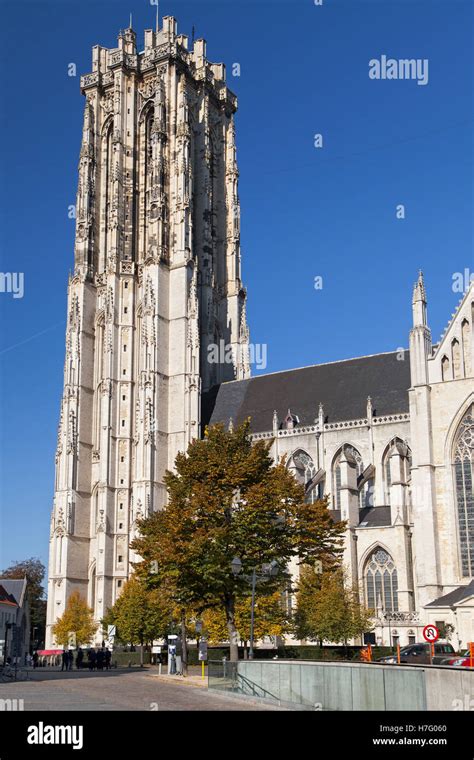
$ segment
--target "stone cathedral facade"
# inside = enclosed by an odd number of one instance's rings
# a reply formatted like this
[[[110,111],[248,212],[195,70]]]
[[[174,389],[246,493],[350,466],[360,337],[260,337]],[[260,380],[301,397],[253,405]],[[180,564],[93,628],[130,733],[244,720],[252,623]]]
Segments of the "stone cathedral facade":
[[[304,487],[309,501],[327,494],[334,519],[347,521],[344,563],[364,602],[375,611],[374,643],[409,645],[422,640],[422,628],[429,623],[437,624],[442,635],[448,633],[454,646],[461,648],[474,639],[474,350],[473,338],[474,279],[469,284],[439,343],[433,344],[427,318],[427,297],[421,273],[414,287],[412,301],[413,325],[409,338],[409,349],[301,368],[225,383],[207,393],[203,399],[203,421],[212,423],[251,418],[254,439],[268,439],[275,461],[285,457],[288,466]]]
[[[200,395],[217,383],[250,375],[244,289],[240,277],[240,219],[234,117],[237,107],[236,96],[226,87],[224,66],[207,61],[205,40],[197,40],[190,51],[186,36],[178,35],[174,18],[164,17],[161,30],[145,32],[144,52],[137,52],[135,32],[130,28],[119,34],[117,49],[93,48],[92,72],[80,79],[85,105],[76,211],[75,266],[69,282],[64,383],[56,458],[56,483],[51,525],[48,604],[48,628],[63,611],[70,592],[81,591],[99,620],[116,598],[130,571],[129,545],[139,519],[164,505],[166,492],[161,478],[192,438],[200,435]],[[207,363],[207,347],[222,342],[233,347],[234,363]]]
[[[77,590],[88,600],[98,622],[118,595],[131,569],[129,543],[136,533],[137,520],[165,504],[163,473],[209,422],[238,423],[250,416],[254,439],[268,439],[275,462],[283,457],[311,500],[327,495],[334,520],[347,520],[344,562],[365,603],[375,610],[374,629],[375,644],[420,642],[423,625],[436,623],[458,648],[474,640],[474,283],[471,278],[440,342],[432,343],[427,314],[427,296],[421,273],[414,286],[412,302],[413,322],[408,349],[251,377],[245,298],[240,276],[238,176],[234,120],[237,100],[225,84],[224,66],[207,62],[204,40],[197,40],[191,52],[186,36],[177,36],[175,19],[165,16],[161,31],[145,31],[144,52],[138,52],[132,28],[120,34],[117,49],[93,48],[93,70],[80,81],[86,101],[80,158],[74,273],[69,282],[65,373],[56,459],[56,483],[51,525],[47,646],[53,643],[50,626],[63,611],[69,594]],[[232,348],[233,362],[208,363],[208,348],[223,343]]]

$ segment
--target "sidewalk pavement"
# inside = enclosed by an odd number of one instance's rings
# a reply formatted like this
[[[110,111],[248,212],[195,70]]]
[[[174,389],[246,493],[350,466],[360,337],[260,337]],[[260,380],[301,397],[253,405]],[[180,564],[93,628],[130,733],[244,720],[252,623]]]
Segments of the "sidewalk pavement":
[[[188,669],[188,676],[172,675],[168,674],[164,667],[160,676],[157,666],[153,666],[148,669],[148,674],[154,678],[158,678],[163,681],[165,681],[184,684],[188,686],[195,686],[202,689],[207,689],[207,667],[204,677],[202,677],[201,668],[191,665]]]

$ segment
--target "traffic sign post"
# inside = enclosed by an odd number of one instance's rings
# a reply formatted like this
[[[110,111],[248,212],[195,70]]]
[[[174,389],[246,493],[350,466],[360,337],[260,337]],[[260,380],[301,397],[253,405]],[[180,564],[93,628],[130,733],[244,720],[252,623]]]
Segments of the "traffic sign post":
[[[430,664],[433,665],[434,649],[434,643],[438,640],[439,636],[439,631],[437,627],[433,624],[429,624],[424,627],[423,632],[423,636],[425,640],[429,643],[430,647]]]
[[[205,677],[205,662],[208,658],[208,644],[206,640],[201,639],[199,643],[199,649],[198,658],[202,665],[202,679],[206,678]]]

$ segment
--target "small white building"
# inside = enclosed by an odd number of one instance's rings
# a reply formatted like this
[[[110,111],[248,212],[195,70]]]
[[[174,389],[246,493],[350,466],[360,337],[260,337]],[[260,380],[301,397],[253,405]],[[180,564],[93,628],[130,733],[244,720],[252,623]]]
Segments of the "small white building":
[[[26,656],[29,652],[30,642],[30,617],[29,602],[27,592],[27,579],[0,578],[0,660],[3,664],[5,653],[5,641],[7,657],[12,658],[16,657],[19,664],[24,665]]]

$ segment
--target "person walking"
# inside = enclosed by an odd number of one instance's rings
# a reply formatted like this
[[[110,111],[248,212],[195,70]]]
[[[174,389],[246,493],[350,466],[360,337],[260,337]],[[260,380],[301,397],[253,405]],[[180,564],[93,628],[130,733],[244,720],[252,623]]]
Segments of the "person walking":
[[[79,649],[77,653],[76,660],[76,669],[79,670],[82,668],[83,658],[84,658],[84,654],[82,649]]]
[[[93,671],[95,669],[96,655],[95,651],[92,647],[88,652],[89,668],[90,671]]]
[[[97,653],[97,669],[101,671],[103,670],[104,662],[104,651],[103,649],[99,649]]]
[[[39,659],[37,651],[34,651],[32,658],[33,660],[33,667],[34,669],[37,668],[38,664],[38,659]]]
[[[61,658],[62,662],[61,667],[61,672],[68,669],[68,652],[65,650],[63,650]]]
[[[106,670],[110,670],[111,668],[111,651],[107,648],[105,651],[105,664]]]
[[[69,650],[68,655],[68,670],[71,671],[73,667],[74,657],[74,655],[73,650]]]

